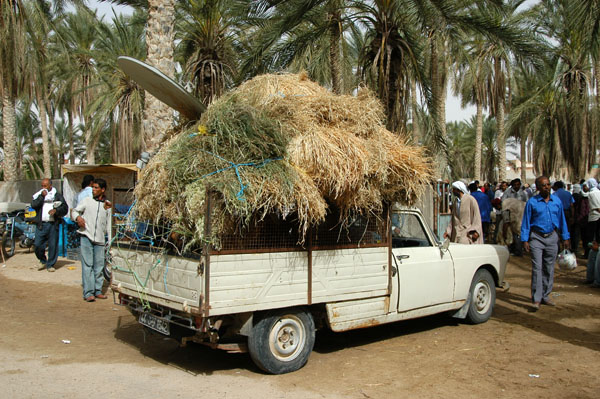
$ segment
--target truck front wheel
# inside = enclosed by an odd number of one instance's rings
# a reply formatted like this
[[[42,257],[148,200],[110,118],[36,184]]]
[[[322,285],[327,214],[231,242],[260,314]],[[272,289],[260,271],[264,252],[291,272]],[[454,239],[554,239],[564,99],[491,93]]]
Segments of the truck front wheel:
[[[485,322],[491,317],[496,297],[494,279],[488,270],[480,269],[475,274],[470,289],[471,300],[467,314],[467,319],[473,324],[477,324]]]
[[[306,309],[300,308],[274,310],[254,315],[253,327],[248,338],[248,347],[251,358],[259,368],[269,373],[276,374],[282,374],[298,370],[306,364],[314,346],[315,336],[315,325],[312,315]]]

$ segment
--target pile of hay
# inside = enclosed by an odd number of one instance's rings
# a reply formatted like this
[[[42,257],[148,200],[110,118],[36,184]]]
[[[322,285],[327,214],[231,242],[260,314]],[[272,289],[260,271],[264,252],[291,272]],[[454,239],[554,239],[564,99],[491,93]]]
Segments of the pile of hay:
[[[385,129],[383,107],[368,90],[360,90],[357,96],[341,96],[333,94],[307,78],[305,74],[261,75],[245,83],[210,106],[196,126],[170,139],[144,169],[135,191],[138,217],[158,221],[168,221],[173,229],[189,239],[190,245],[204,239],[218,246],[218,236],[233,225],[274,212],[285,218],[297,218],[302,238],[310,226],[323,221],[330,207],[335,205],[344,219],[353,214],[377,213],[381,211],[383,201],[399,201],[406,204],[413,203],[431,177],[430,164],[420,148],[407,145],[403,139]],[[204,237],[205,200],[207,189],[218,193],[218,200],[211,206],[217,210],[210,237]]]

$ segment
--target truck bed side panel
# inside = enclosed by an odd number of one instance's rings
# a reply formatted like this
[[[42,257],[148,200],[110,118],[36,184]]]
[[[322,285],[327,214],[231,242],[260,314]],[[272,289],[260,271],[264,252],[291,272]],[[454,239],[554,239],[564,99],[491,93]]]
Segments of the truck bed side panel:
[[[210,286],[210,314],[215,315],[302,305],[309,303],[308,280],[308,263],[307,252],[282,252],[275,253],[240,254],[232,255],[216,255],[211,257]],[[388,280],[387,260],[388,258],[387,248],[363,248],[313,251],[313,282],[312,303],[326,302],[374,296],[387,294]]]
[[[387,295],[388,283],[388,247],[375,247],[373,248],[360,248],[337,250],[313,251],[313,302],[328,302],[336,300],[346,299],[350,296],[355,298],[360,297],[360,293],[370,292],[370,295]]]
[[[198,306],[202,292],[202,277],[199,271],[199,260],[177,257],[154,252],[139,251],[113,247],[113,284],[118,285],[137,297],[148,296],[166,299],[170,304],[187,302],[191,306]]]

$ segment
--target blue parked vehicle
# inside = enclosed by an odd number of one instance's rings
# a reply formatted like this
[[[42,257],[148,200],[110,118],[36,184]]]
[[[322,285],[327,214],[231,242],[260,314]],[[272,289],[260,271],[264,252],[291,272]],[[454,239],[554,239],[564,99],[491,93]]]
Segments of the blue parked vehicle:
[[[2,230],[1,247],[2,252],[5,258],[11,258],[15,253],[15,249],[17,241],[20,248],[30,248],[33,246],[35,238],[35,225],[27,221],[30,211],[29,209],[19,210],[20,211],[5,212],[0,215],[0,226]]]

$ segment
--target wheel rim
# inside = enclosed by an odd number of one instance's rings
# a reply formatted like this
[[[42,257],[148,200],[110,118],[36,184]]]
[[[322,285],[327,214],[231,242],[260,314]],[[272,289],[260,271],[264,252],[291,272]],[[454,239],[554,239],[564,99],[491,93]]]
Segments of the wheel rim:
[[[306,338],[306,334],[304,326],[300,319],[293,315],[287,315],[282,317],[276,322],[271,330],[269,338],[269,345],[271,352],[278,360],[287,362],[293,360],[300,355],[305,345]]]
[[[474,288],[474,292],[473,299],[476,306],[477,312],[482,314],[487,312],[491,305],[491,288],[487,281],[479,281]]]

